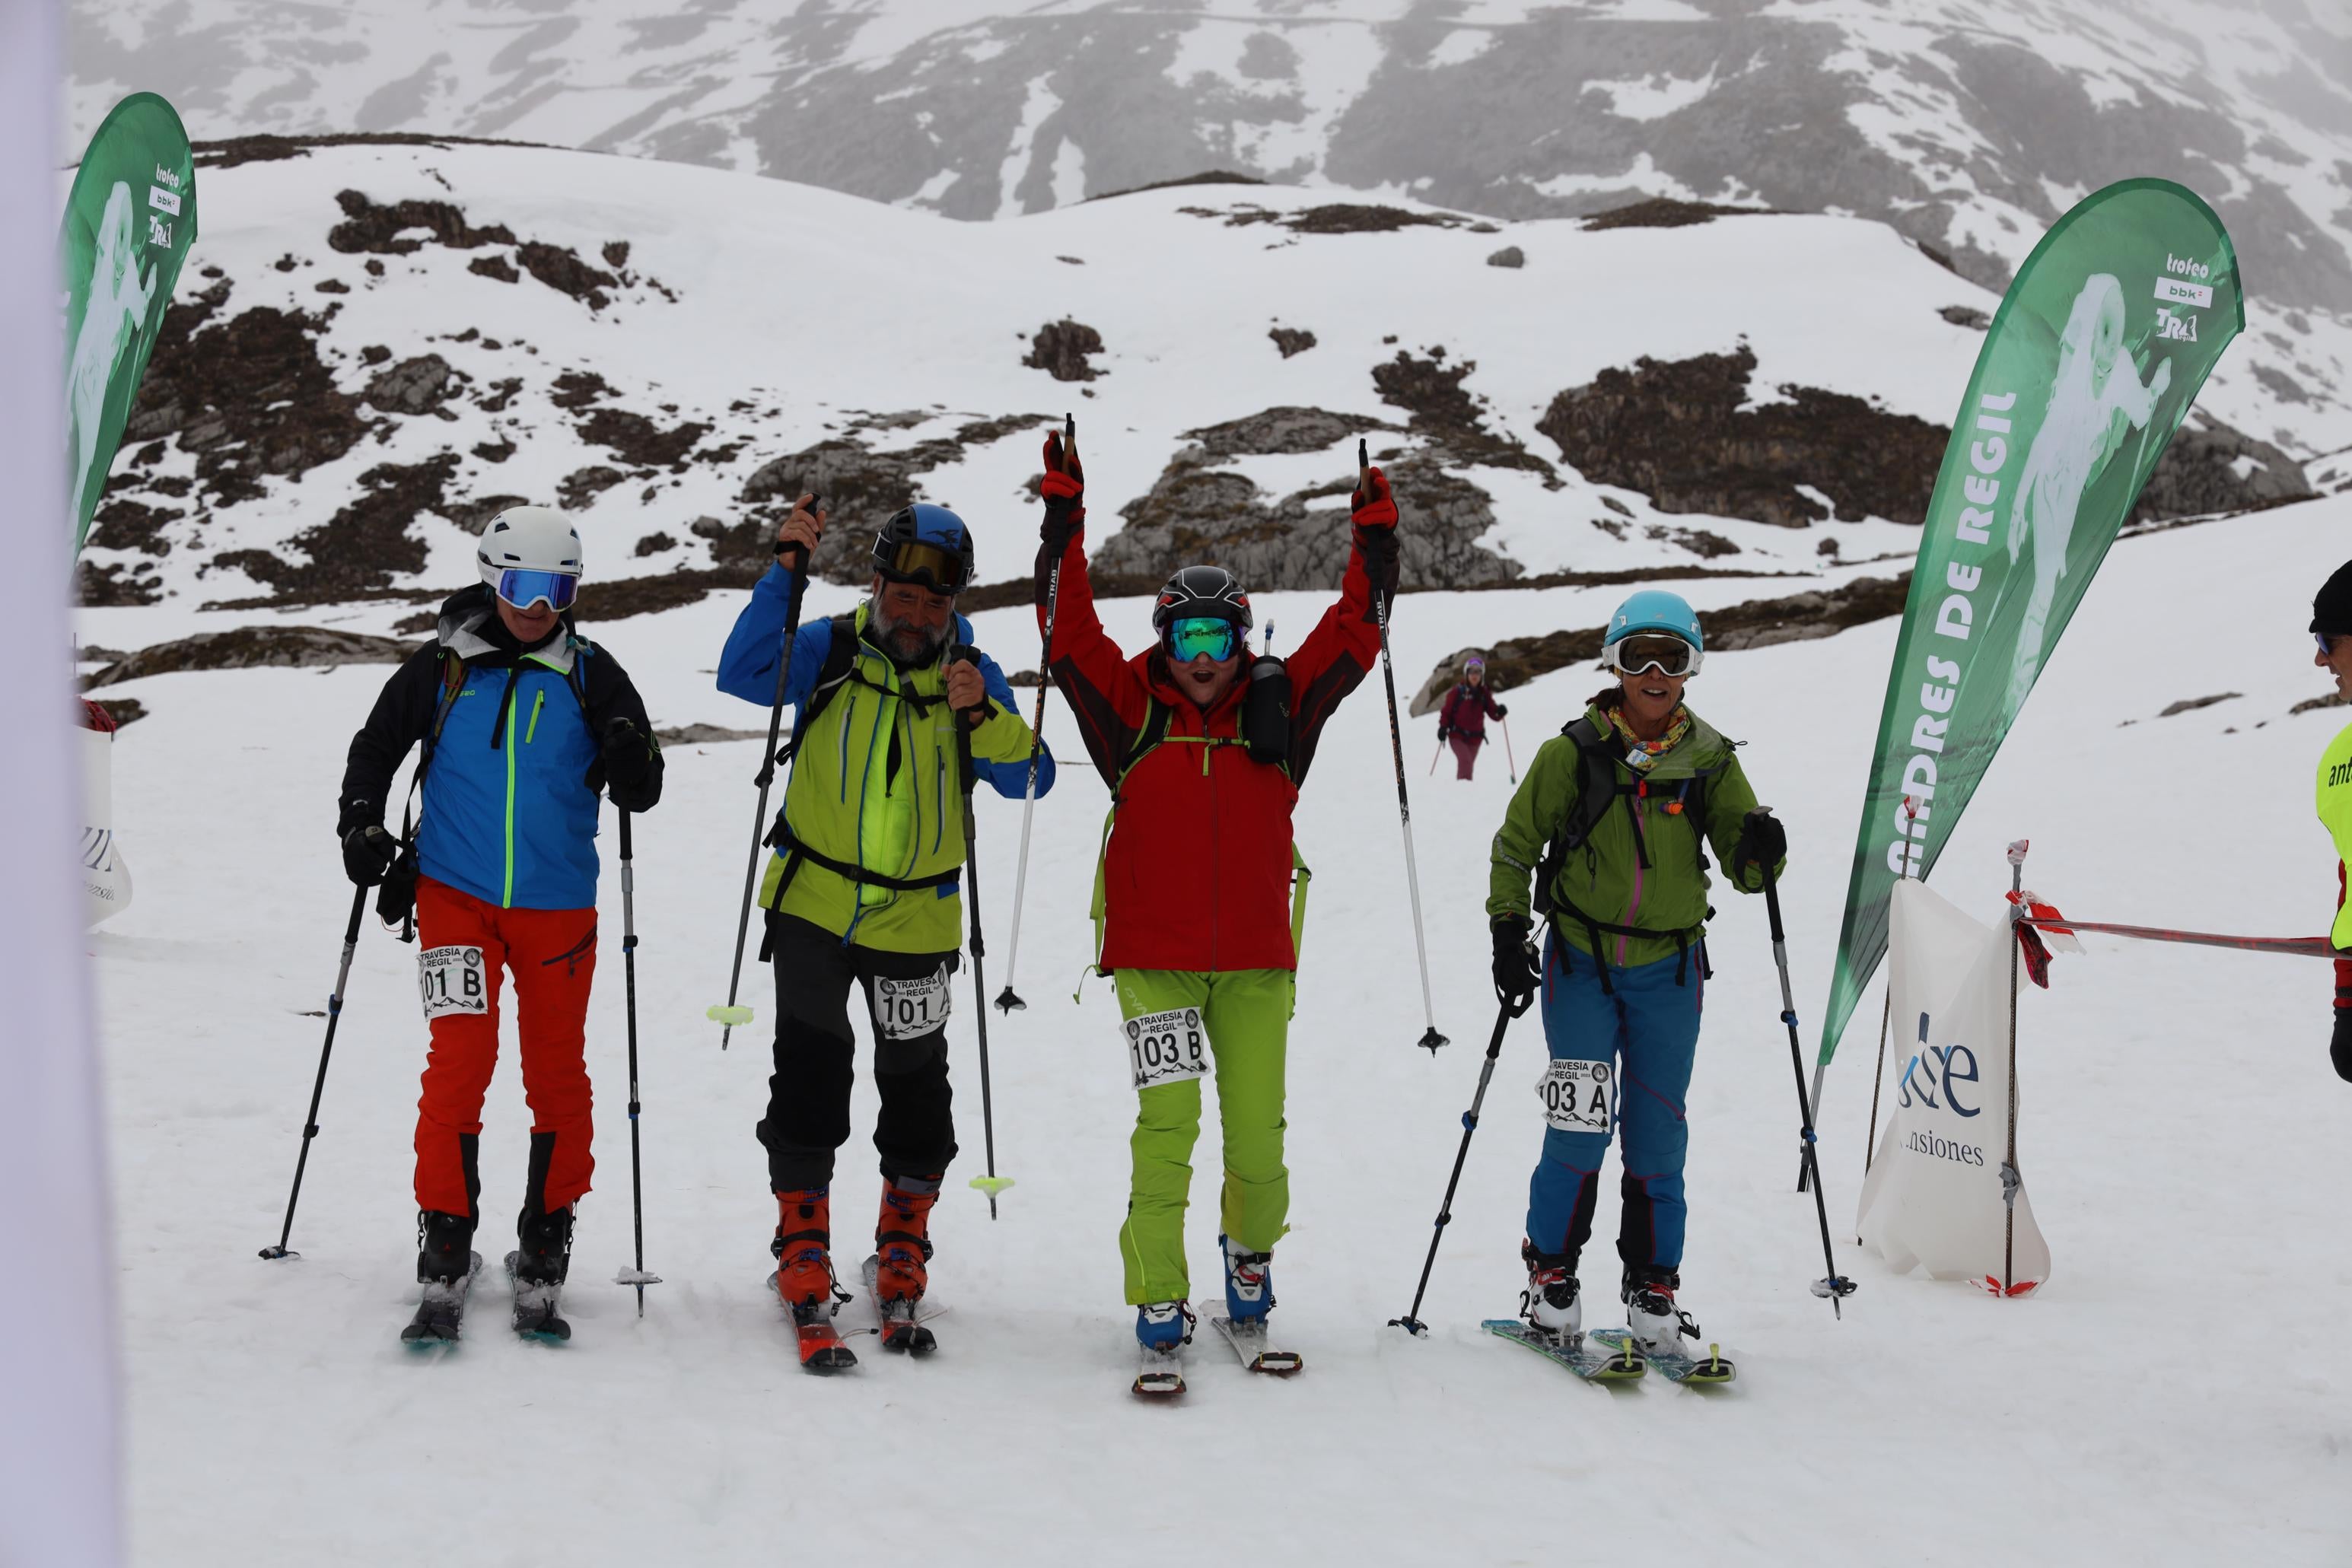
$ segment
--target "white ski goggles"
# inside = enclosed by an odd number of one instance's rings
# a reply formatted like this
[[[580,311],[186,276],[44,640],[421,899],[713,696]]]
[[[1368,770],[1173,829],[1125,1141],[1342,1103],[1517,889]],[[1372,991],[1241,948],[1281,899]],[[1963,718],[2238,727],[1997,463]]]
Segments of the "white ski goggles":
[[[1622,675],[1637,675],[1654,668],[1667,676],[1685,676],[1696,674],[1703,661],[1703,652],[1679,637],[1659,632],[1640,632],[1628,635],[1603,647],[1602,666]]]

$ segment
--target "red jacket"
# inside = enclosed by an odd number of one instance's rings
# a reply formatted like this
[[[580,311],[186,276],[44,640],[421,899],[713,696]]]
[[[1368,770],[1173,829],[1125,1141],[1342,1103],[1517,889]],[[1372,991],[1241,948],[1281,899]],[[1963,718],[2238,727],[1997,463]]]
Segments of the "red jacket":
[[[1289,770],[1252,760],[1243,744],[1201,744],[1201,737],[1236,742],[1248,674],[1205,714],[1172,686],[1158,646],[1130,658],[1104,632],[1087,580],[1082,528],[1074,532],[1062,561],[1049,672],[1073,709],[1091,759],[1114,790],[1116,813],[1103,869],[1107,915],[1101,967],[1202,971],[1297,967],[1290,926],[1293,808],[1325,721],[1378,659],[1380,639],[1360,537],[1350,553],[1340,596],[1286,662],[1293,690]],[[1119,778],[1155,702],[1168,712],[1167,737]],[[1036,571],[1036,608],[1043,627],[1051,558],[1041,547]],[[1393,557],[1383,586],[1394,591]]]
[[[1486,716],[1501,717],[1504,710],[1496,700],[1491,688],[1482,683],[1474,688],[1465,679],[1454,685],[1444,702],[1440,715],[1441,727],[1473,740],[1483,740]]]

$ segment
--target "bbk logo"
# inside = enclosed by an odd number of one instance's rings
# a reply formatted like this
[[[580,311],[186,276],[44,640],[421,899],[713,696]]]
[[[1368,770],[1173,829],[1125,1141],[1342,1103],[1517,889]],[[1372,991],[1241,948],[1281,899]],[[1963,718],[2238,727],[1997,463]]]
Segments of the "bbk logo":
[[[2157,311],[2158,337],[2161,340],[2189,342],[2198,342],[2198,317],[2193,314],[2177,313],[2160,306]]]

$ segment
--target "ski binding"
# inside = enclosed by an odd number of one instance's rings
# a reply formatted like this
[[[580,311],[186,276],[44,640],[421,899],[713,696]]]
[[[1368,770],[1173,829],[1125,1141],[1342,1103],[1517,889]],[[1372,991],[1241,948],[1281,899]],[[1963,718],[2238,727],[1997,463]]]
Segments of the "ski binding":
[[[1211,1318],[1212,1325],[1227,1343],[1244,1366],[1254,1372],[1286,1378],[1303,1369],[1303,1359],[1297,1352],[1275,1348],[1269,1340],[1264,1318],[1239,1322],[1223,1316]]]
[[[406,1344],[421,1349],[434,1349],[454,1344],[459,1340],[464,1310],[474,1281],[481,1270],[482,1259],[478,1252],[470,1254],[469,1270],[463,1280],[452,1282],[435,1281],[424,1285],[421,1301],[412,1321],[402,1329],[401,1338]]]
[[[1636,1343],[1628,1329],[1615,1328],[1593,1331],[1589,1338],[1620,1349],[1626,1354],[1638,1356],[1672,1382],[1697,1388],[1719,1387],[1733,1383],[1737,1375],[1736,1363],[1722,1354],[1719,1344],[1709,1343],[1706,1356],[1695,1356],[1684,1351],[1651,1351]]]
[[[878,1332],[884,1349],[916,1355],[927,1355],[937,1348],[936,1337],[926,1323],[946,1311],[942,1306],[924,1310],[922,1301],[883,1301],[877,1294],[879,1255],[869,1255],[861,1267],[862,1279],[878,1319]]]
[[[570,1323],[559,1313],[560,1283],[524,1282],[519,1276],[520,1251],[507,1253],[504,1264],[513,1289],[513,1328],[523,1338],[551,1343],[568,1343],[572,1333]]]
[[[1610,1345],[1598,1333],[1555,1338],[1517,1319],[1484,1320],[1482,1327],[1492,1333],[1523,1346],[1563,1366],[1585,1381],[1606,1384],[1629,1383],[1645,1375],[1646,1359],[1633,1351]]]

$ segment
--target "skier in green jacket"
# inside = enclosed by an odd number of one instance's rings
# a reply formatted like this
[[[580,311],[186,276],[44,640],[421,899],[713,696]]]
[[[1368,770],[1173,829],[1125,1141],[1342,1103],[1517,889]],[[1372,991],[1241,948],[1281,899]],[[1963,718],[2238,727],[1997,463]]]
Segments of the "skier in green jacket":
[[[1603,664],[1621,679],[1534,758],[1493,841],[1490,914],[1497,998],[1517,1007],[1538,991],[1550,1063],[1539,1085],[1549,1129],[1532,1182],[1523,1254],[1530,1273],[1523,1307],[1534,1329],[1566,1343],[1582,1331],[1576,1267],[1597,1209],[1599,1173],[1613,1133],[1622,1128],[1622,1294],[1632,1332],[1649,1350],[1672,1351],[1697,1328],[1675,1302],[1685,1230],[1685,1098],[1702,1017],[1709,847],[1741,893],[1756,893],[1786,856],[1785,832],[1758,802],[1730,742],[1682,704],[1685,686],[1704,659],[1699,620],[1678,595],[1655,590],[1635,593],[1616,611],[1604,640]],[[1530,876],[1536,912],[1550,920],[1538,967],[1530,909]]]
[[[2352,896],[2347,896],[2347,878],[2352,878],[2352,727],[2345,727],[2324,752],[2318,770],[2316,802],[2319,818],[2330,833],[2338,856],[2339,904],[2330,938],[2337,952],[2331,1046],[2331,1059],[2340,1076],[2352,1082]],[[2338,698],[2352,699],[2352,562],[2347,562],[2331,576],[2316,596],[2311,630],[2318,645],[2314,664],[2333,674]]]

